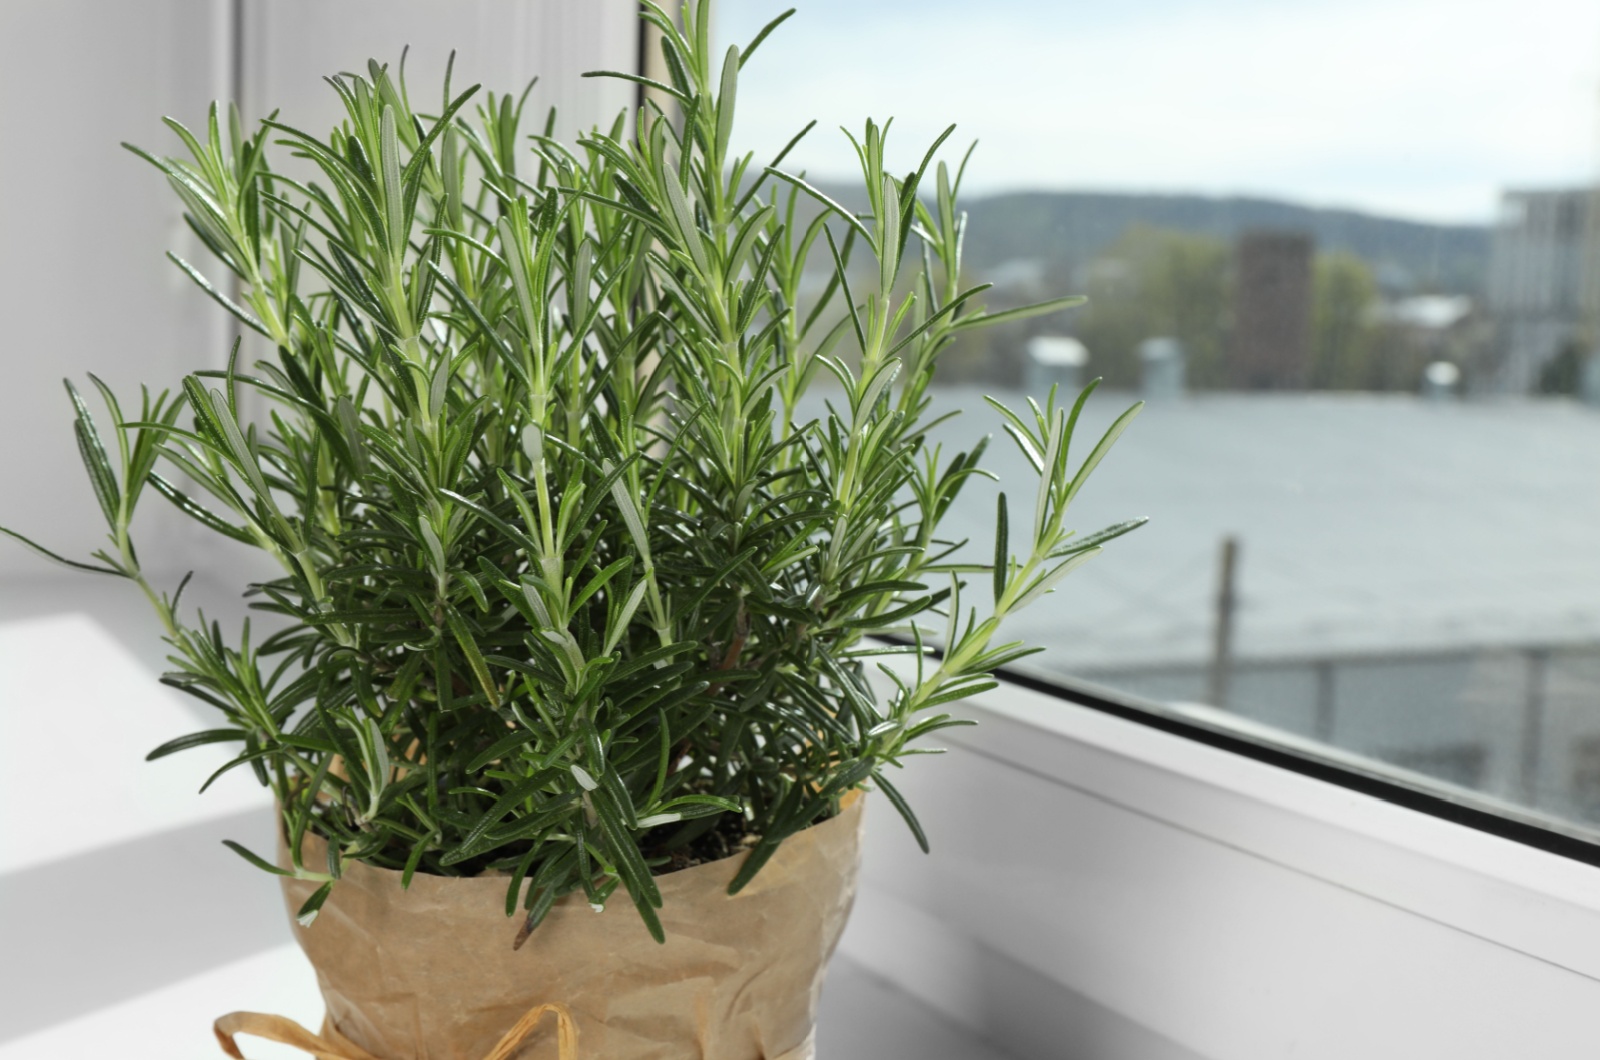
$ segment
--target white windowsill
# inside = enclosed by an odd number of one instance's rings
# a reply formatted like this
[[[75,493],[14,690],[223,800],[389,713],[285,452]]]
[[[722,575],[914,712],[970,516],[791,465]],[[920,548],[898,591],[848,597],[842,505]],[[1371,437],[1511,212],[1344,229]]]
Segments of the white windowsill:
[[[1023,689],[1005,687],[982,698],[983,728],[952,731],[947,742],[1004,759],[1100,798],[1591,977],[1600,980],[1600,869],[1167,733]]]
[[[1006,994],[1033,990],[1040,1019],[1056,1010],[1064,1055],[1095,1060],[1161,1056],[1245,1060],[1410,1056],[1476,1060],[1594,1055],[1585,1013],[1600,1001],[1600,869],[1047,695],[1008,685],[985,695],[971,711],[981,725],[940,734],[949,756],[915,761],[896,782],[921,815],[935,849],[924,858],[887,804],[874,807],[861,909],[869,914],[846,938],[843,949],[1023,1056],[1041,1046],[1008,1012]],[[1011,976],[1008,991],[986,990],[978,968],[988,977]]]

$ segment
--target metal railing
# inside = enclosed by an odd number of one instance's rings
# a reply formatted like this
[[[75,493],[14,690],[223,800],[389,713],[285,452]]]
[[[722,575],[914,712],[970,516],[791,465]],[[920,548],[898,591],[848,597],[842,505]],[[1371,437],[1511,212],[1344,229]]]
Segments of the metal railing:
[[[1243,658],[1220,654],[1211,660],[1167,661],[1075,669],[1072,675],[1158,702],[1204,704],[1306,738],[1528,807],[1586,822],[1600,822],[1600,642],[1471,645],[1432,649]]]

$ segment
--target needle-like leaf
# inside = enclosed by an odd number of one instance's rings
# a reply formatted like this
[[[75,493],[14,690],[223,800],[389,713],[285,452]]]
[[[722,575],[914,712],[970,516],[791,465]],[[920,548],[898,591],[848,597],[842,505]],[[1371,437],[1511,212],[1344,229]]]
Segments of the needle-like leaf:
[[[342,119],[323,139],[270,118],[252,132],[220,106],[200,133],[172,124],[183,160],[134,150],[160,170],[213,263],[176,265],[236,322],[271,339],[256,363],[198,350],[180,393],[141,394],[138,409],[95,381],[111,413],[99,425],[73,387],[73,432],[111,541],[87,563],[66,559],[8,528],[0,532],[57,563],[134,580],[156,609],[175,667],[164,681],[222,714],[216,726],[168,741],[149,756],[238,742],[206,784],[243,767],[274,794],[294,852],[308,832],[326,840],[328,864],[279,866],[230,841],[253,866],[317,884],[297,915],[313,921],[352,860],[414,876],[504,874],[525,938],[565,894],[604,904],[620,888],[658,940],[664,860],[721,856],[752,840],[731,889],[744,888],[795,833],[837,814],[851,790],[876,786],[926,849],[929,838],[889,773],[956,718],[930,710],[994,688],[992,671],[1028,655],[1001,626],[1140,520],[1074,538],[1066,510],[1138,410],[1123,413],[1073,472],[1069,444],[1092,387],[1070,407],[995,408],[1032,469],[997,498],[994,543],[951,543],[940,527],[980,468],[985,441],[948,454],[929,439],[948,428],[930,395],[941,354],[966,332],[1068,308],[1070,297],[995,312],[974,309],[988,285],[964,282],[961,175],[936,160],[950,130],[919,151],[920,166],[902,179],[887,166],[890,123],[871,122],[850,142],[862,169],[857,191],[836,197],[778,168],[808,126],[763,170],[735,142],[739,72],[789,14],[772,21],[747,46],[712,55],[708,3],[688,0],[681,23],[647,0],[644,17],[663,39],[664,77],[617,75],[651,89],[635,132],[625,120],[563,144],[550,117],[529,137],[522,95],[441,91],[438,117],[414,114],[404,81],[376,62],[330,79]],[[179,613],[179,596],[147,578],[132,542],[134,512],[146,484],[207,532],[265,553],[277,572],[245,588],[273,626],[266,635]],[[865,673],[880,632],[903,635],[915,658],[872,685]],[[1032,535],[1012,534],[1007,495],[1035,493]],[[315,170],[315,179],[283,175],[278,148]],[[823,371],[844,388],[835,398],[808,391]],[[990,574],[993,604],[965,582]]]

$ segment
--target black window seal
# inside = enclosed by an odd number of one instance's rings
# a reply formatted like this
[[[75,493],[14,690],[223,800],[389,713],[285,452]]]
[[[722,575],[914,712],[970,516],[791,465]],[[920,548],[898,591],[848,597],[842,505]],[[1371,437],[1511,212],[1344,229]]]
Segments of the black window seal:
[[[1469,792],[1430,787],[1420,775],[1415,783],[1382,769],[1378,763],[1366,769],[1354,755],[1323,754],[1216,724],[1159,705],[1064,677],[1004,667],[994,674],[1004,685],[1010,685],[1177,736],[1431,816],[1599,868],[1600,842],[1557,818],[1538,815],[1508,803],[1502,804]]]
[[[1063,675],[1006,667],[993,672],[1002,685],[1010,685],[1186,739],[1430,816],[1592,866],[1600,868],[1600,836],[1585,832],[1578,825],[1459,789],[1432,786],[1421,774],[1413,779],[1383,768],[1382,764],[1329,745],[1326,753],[1286,742],[1300,739],[1287,732],[1285,743],[1208,721],[1156,703]],[[912,648],[909,638],[879,634],[875,639]],[[942,652],[925,644],[928,656],[942,659]]]

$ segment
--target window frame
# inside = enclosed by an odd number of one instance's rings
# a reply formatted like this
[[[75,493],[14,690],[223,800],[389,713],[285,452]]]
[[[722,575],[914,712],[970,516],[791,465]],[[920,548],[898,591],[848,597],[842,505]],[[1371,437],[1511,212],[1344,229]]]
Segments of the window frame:
[[[1016,1054],[1273,1060],[1290,1052],[1319,1060],[1356,1055],[1452,1055],[1464,1060],[1499,1060],[1506,1055],[1577,1056],[1593,1052],[1586,1012],[1600,1000],[1600,873],[1595,865],[1505,834],[1499,818],[1478,819],[1430,793],[1306,753],[1065,683],[1006,673],[999,686],[958,708],[980,724],[939,734],[949,753],[894,778],[923,821],[933,852],[923,855],[887,804],[869,808],[866,860],[854,918],[840,952]]]
[[[1005,668],[995,673],[1002,683],[1148,727],[1481,832],[1600,868],[1600,834],[1590,833],[1575,823],[1529,810],[1354,753],[1241,718],[1224,720],[1223,710],[1212,720],[1085,680],[1044,675],[1020,668]]]

